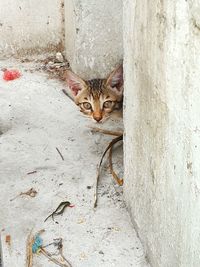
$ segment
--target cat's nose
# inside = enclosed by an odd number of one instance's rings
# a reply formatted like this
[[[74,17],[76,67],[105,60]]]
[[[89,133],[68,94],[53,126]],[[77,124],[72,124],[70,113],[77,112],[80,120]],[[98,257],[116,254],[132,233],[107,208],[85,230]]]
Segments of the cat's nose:
[[[100,122],[102,118],[101,116],[95,116],[94,119],[98,122]]]

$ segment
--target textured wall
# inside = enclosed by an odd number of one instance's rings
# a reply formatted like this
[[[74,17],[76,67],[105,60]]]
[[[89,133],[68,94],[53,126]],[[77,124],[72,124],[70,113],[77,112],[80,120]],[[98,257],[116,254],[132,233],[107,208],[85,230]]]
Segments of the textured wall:
[[[87,1],[85,0],[65,0],[65,12],[66,18],[65,22],[66,50],[66,54],[74,71],[86,78],[97,77],[105,77],[112,68],[122,61],[123,56],[122,41],[122,0],[100,0],[102,1],[94,0]]]
[[[52,50],[56,48],[61,49],[63,45],[64,31],[63,27],[65,23],[62,21],[64,17],[64,9],[62,0],[15,0],[8,0],[6,1],[0,1],[0,56],[3,57],[11,55],[23,54],[30,53],[47,51]]]
[[[125,197],[134,222],[146,248],[153,267],[200,267],[200,261],[200,117],[200,1],[143,0],[124,0],[124,7],[125,93]]]

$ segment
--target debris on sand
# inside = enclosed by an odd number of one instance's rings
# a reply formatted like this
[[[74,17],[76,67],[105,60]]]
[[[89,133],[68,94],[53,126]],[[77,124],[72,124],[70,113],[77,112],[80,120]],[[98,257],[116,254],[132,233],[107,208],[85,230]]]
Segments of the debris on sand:
[[[9,81],[14,80],[20,77],[21,75],[21,73],[17,70],[10,70],[4,69],[3,72],[3,78],[5,81]]]
[[[53,56],[49,57],[44,60],[41,61],[42,64],[37,68],[36,69],[36,70],[41,71],[41,70],[46,72],[48,73],[50,78],[55,78],[63,81],[65,80],[65,76],[66,70],[69,70],[70,66],[69,67],[69,62],[65,59],[61,52],[57,52],[55,56]]]
[[[41,234],[46,230],[41,230],[34,235],[32,234],[32,230],[27,239],[27,253],[26,260],[27,258],[26,266],[28,267],[32,267],[33,265],[33,255],[36,254],[41,254],[43,255],[58,266],[65,267],[72,267],[72,266],[63,254],[63,245],[62,238],[58,238],[54,239],[54,241],[47,245],[43,246],[43,241],[41,237]],[[46,249],[46,247],[52,246],[50,245],[54,245],[54,246],[58,252],[52,253],[48,252]],[[55,257],[55,255],[59,256],[60,257]]]
[[[33,188],[29,189],[28,191],[24,192],[22,192],[12,199],[9,201],[12,201],[16,199],[18,197],[24,195],[30,196],[31,198],[35,197],[38,192]]]
[[[57,52],[56,55],[56,59],[58,63],[63,63],[64,62],[64,58],[61,52]]]
[[[11,236],[10,235],[6,235],[5,241],[7,245],[8,243],[9,248],[11,245]]]

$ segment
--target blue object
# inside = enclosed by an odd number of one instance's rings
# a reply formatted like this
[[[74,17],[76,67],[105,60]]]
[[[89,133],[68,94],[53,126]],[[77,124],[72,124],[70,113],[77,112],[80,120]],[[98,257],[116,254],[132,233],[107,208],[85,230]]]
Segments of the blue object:
[[[42,238],[38,235],[36,235],[34,242],[32,246],[32,251],[33,253],[37,253],[38,251],[42,246],[43,242]]]

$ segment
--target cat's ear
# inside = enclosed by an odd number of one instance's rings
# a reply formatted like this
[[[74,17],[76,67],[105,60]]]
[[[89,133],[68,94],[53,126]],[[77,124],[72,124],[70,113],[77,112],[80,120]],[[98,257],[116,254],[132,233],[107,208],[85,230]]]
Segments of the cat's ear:
[[[106,83],[108,87],[116,93],[120,95],[123,93],[123,66],[121,65],[119,66],[113,71],[111,73],[107,79]]]
[[[66,81],[68,86],[71,90],[74,96],[76,96],[79,92],[80,91],[84,89],[86,85],[84,80],[82,79],[71,71],[69,70],[67,70],[65,74],[65,81]]]

